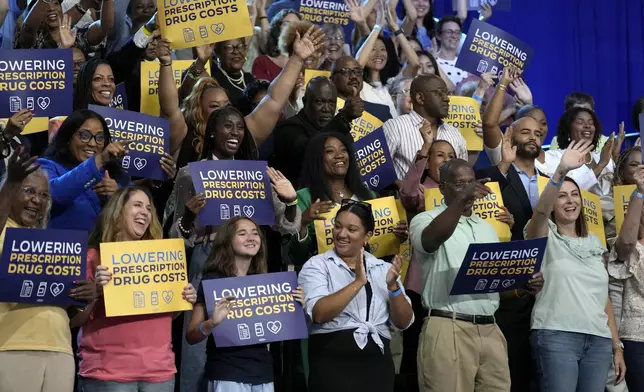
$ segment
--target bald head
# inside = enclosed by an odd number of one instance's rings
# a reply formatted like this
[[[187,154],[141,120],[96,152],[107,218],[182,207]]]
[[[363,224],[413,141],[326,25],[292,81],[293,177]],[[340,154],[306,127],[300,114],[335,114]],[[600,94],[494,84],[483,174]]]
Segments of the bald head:
[[[319,92],[322,88],[327,87],[331,88],[335,94],[337,94],[335,86],[330,79],[324,76],[318,76],[311,78],[306,87],[305,93],[305,97],[309,96],[313,96],[320,93]]]
[[[441,183],[453,183],[457,181],[461,174],[467,173],[471,173],[473,177],[473,170],[470,166],[468,162],[462,159],[452,159],[441,166],[440,171],[440,179]]]
[[[427,119],[442,119],[448,116],[449,112],[449,92],[445,83],[440,77],[433,74],[424,74],[415,77],[411,84],[410,91],[411,100],[415,111],[423,117]]]
[[[348,56],[343,56],[335,62],[332,68],[332,74],[331,79],[337,89],[337,93],[339,97],[346,99],[351,96],[356,92],[360,92],[362,90],[363,76],[363,70],[359,63],[352,57]]]
[[[319,76],[311,79],[308,84],[303,99],[304,106],[303,110],[309,120],[319,128],[325,127],[332,119],[336,111],[337,99],[337,90],[333,83],[327,77]]]
[[[517,157],[525,159],[529,161],[535,159],[539,156],[541,148],[542,132],[541,126],[533,117],[526,116],[515,121],[511,124],[512,130],[512,137],[513,145],[517,146]]]

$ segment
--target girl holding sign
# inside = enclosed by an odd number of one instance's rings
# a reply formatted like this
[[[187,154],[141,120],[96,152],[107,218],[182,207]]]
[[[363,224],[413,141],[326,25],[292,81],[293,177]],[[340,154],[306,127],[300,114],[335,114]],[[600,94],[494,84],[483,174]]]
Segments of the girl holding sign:
[[[532,315],[532,325],[531,344],[542,391],[569,391],[600,392],[604,389],[612,359],[619,384],[624,379],[626,368],[623,355],[623,346],[620,341],[608,292],[609,277],[602,259],[606,251],[599,239],[588,231],[583,209],[583,203],[579,185],[566,175],[582,166],[594,147],[590,140],[572,141],[562,154],[557,168],[540,197],[532,217],[525,229],[525,239],[548,237],[548,241],[542,267],[545,281],[543,289],[537,296]]]
[[[217,302],[211,315],[207,314],[203,284],[199,284],[197,303],[195,304],[186,337],[190,344],[195,344],[207,339],[207,360],[205,366],[205,377],[209,383],[209,392],[273,392],[273,372],[272,357],[266,344],[221,348],[217,347],[212,335],[213,329],[226,319],[234,297],[224,298]],[[250,218],[236,217],[221,225],[214,240],[213,249],[203,269],[203,280],[236,277],[267,273],[266,244],[260,228]],[[295,299],[303,303],[303,288],[299,287],[292,292]]]
[[[149,391],[174,392],[174,376],[176,370],[172,348],[171,330],[173,313],[150,314],[133,316],[106,317],[104,300],[102,297],[87,308],[85,320],[79,320],[79,324],[83,324],[79,348],[81,360],[79,373],[84,392],[96,392],[108,390]],[[95,227],[90,236],[87,260],[89,274],[95,274],[96,283],[102,287],[112,280],[112,275],[107,266],[101,265],[99,247],[101,243],[125,241],[154,240],[162,238],[162,229],[150,194],[146,187],[130,186],[118,190],[103,209]],[[189,284],[183,288],[182,296],[184,300],[194,304],[196,300],[196,290]]]
[[[334,249],[310,259],[301,270],[298,281],[305,291],[305,311],[312,321],[308,345],[310,370],[308,387],[310,392],[351,392],[355,391],[390,392],[394,390],[394,367],[390,346],[389,324],[404,330],[414,322],[414,316],[410,302],[399,277],[403,258],[397,255],[390,264],[376,258],[364,250],[374,230],[375,224],[370,204],[347,200],[336,214],[333,230]]]
[[[73,391],[75,369],[71,338],[70,321],[67,310],[59,306],[43,306],[35,304],[0,302],[0,388],[4,392],[18,392],[33,391],[48,392]],[[6,179],[0,190],[0,251],[4,240],[6,228],[28,228],[45,229],[50,203],[49,186],[45,172],[34,164],[35,158],[31,158],[19,147],[11,156],[8,163]],[[69,295],[72,299],[92,302],[96,294],[96,287],[92,281],[78,281],[79,287],[73,289]]]

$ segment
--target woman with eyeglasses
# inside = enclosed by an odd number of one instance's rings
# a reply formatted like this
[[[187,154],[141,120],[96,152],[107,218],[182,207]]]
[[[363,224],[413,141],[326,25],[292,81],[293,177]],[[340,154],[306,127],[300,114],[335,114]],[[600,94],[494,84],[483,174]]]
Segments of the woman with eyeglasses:
[[[51,217],[48,228],[69,229],[90,231],[101,210],[102,204],[122,186],[129,183],[129,178],[119,165],[117,159],[127,153],[126,142],[112,142],[107,124],[102,116],[90,110],[80,110],[74,112],[64,121],[44,155],[38,162],[48,176],[52,198]]]
[[[70,316],[73,318],[78,309],[35,304],[0,302],[0,389],[4,392],[53,392],[72,391],[74,386],[75,369],[70,326]],[[19,146],[9,158],[5,180],[0,188],[0,252],[4,241],[6,228],[46,229],[51,199],[47,175],[23,149]],[[91,303],[96,295],[96,285],[88,280],[81,280],[67,295],[73,299]]]
[[[98,50],[114,25],[114,0],[102,0],[100,12],[100,20],[92,23],[87,29],[80,29],[74,30],[71,16],[62,13],[62,0],[38,0],[29,3],[22,26],[16,29],[14,44],[15,49],[49,49],[77,47],[87,55]]]
[[[188,97],[180,104],[172,68],[172,54],[169,41],[161,39],[157,46],[157,56],[161,64],[159,80],[159,98],[161,114],[170,121],[170,150],[173,156],[178,156],[178,166],[183,167],[189,162],[197,161],[203,149],[207,123],[212,111],[231,104],[226,92],[214,79],[202,77],[196,84]],[[295,40],[293,46],[294,52],[283,71],[271,84],[266,95],[254,110],[244,118],[252,137],[248,140],[257,148],[269,137],[300,75],[305,59],[321,49],[323,42],[323,33],[318,29],[312,28]]]
[[[196,82],[202,77],[213,77],[221,87],[226,90],[228,97],[234,106],[238,107],[247,86],[256,79],[252,74],[243,71],[243,67],[246,60],[247,48],[245,38],[238,38],[201,46],[195,47],[196,59],[184,75],[181,87],[181,96],[188,96],[192,90]],[[206,63],[210,60],[210,70],[209,74],[205,71]]]
[[[180,313],[164,313],[111,317],[106,316],[103,288],[112,280],[112,273],[107,265],[101,265],[100,244],[127,241],[146,241],[162,239],[163,235],[149,189],[137,186],[128,186],[118,190],[104,207],[89,238],[87,261],[88,275],[94,276],[99,289],[99,299],[80,317],[75,320],[75,325],[81,326],[79,349],[80,365],[79,372],[82,392],[126,391],[131,392],[174,392],[175,359],[172,347],[172,320]],[[181,291],[181,299],[191,304],[196,302],[196,290],[189,282]]]
[[[336,215],[332,232],[334,248],[307,261],[300,272],[298,280],[305,293],[305,310],[311,321],[308,343],[309,375],[308,386],[310,392],[350,392],[357,391],[392,392],[394,388],[394,367],[390,346],[390,325],[403,330],[413,324],[414,318],[410,300],[407,296],[399,276],[403,258],[396,256],[391,264],[376,258],[368,252],[368,242],[374,231],[375,225],[370,204],[346,199]]]
[[[325,47],[326,51],[324,54],[325,60],[319,68],[321,70],[326,70],[330,71],[333,65],[339,59],[346,54],[345,49],[345,45],[346,41],[344,29],[341,25],[331,24],[326,23],[322,25],[322,30],[325,34]]]

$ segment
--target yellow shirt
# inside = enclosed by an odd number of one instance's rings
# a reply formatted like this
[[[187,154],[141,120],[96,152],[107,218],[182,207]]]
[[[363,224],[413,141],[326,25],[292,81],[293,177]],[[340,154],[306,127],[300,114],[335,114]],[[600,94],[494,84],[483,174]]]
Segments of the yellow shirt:
[[[20,303],[6,303],[0,302],[0,351],[16,351],[20,350],[37,351],[49,351],[67,353],[72,355],[71,338],[71,333],[69,325],[69,318],[65,309],[61,307],[36,305]],[[17,228],[22,227],[9,218],[5,227]],[[0,253],[4,242],[6,228],[0,234]]]

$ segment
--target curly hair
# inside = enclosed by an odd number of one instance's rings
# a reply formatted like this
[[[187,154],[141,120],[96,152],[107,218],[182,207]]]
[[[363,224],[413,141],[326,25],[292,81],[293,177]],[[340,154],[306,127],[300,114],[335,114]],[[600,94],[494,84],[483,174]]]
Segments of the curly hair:
[[[281,32],[282,27],[284,19],[287,15],[292,14],[296,15],[300,20],[301,18],[300,14],[294,9],[285,9],[277,13],[270,22],[269,33],[267,37],[266,48],[266,54],[272,57],[276,57],[280,55],[279,43]]]
[[[203,113],[204,111],[201,104],[201,99],[205,93],[213,89],[217,89],[226,92],[224,88],[220,86],[215,79],[208,77],[203,77],[196,83],[191,92],[183,102],[181,110],[184,115],[187,127],[193,130],[195,137],[193,142],[193,146],[198,155],[202,152],[207,122],[207,118],[204,118]]]
[[[595,131],[592,142],[592,145],[596,147],[600,137],[603,133],[603,126],[594,111],[583,107],[572,107],[564,112],[561,117],[557,126],[557,140],[561,149],[566,149],[572,140],[571,139],[571,131],[572,125],[579,113],[584,112],[588,113],[592,117],[595,127]]]
[[[282,54],[290,56],[294,55],[293,54],[293,45],[296,38],[298,32],[301,38],[309,29],[312,25],[314,28],[314,32],[320,31],[320,27],[317,26],[308,21],[299,21],[290,23],[283,28],[279,37],[279,43],[278,41],[279,48]],[[326,50],[324,46],[321,50],[322,54]]]
[[[629,156],[634,152],[641,152],[641,146],[634,146],[629,148],[628,148],[622,152],[618,158],[615,166],[613,182],[613,186],[623,185],[627,185],[624,178],[624,172]]]

